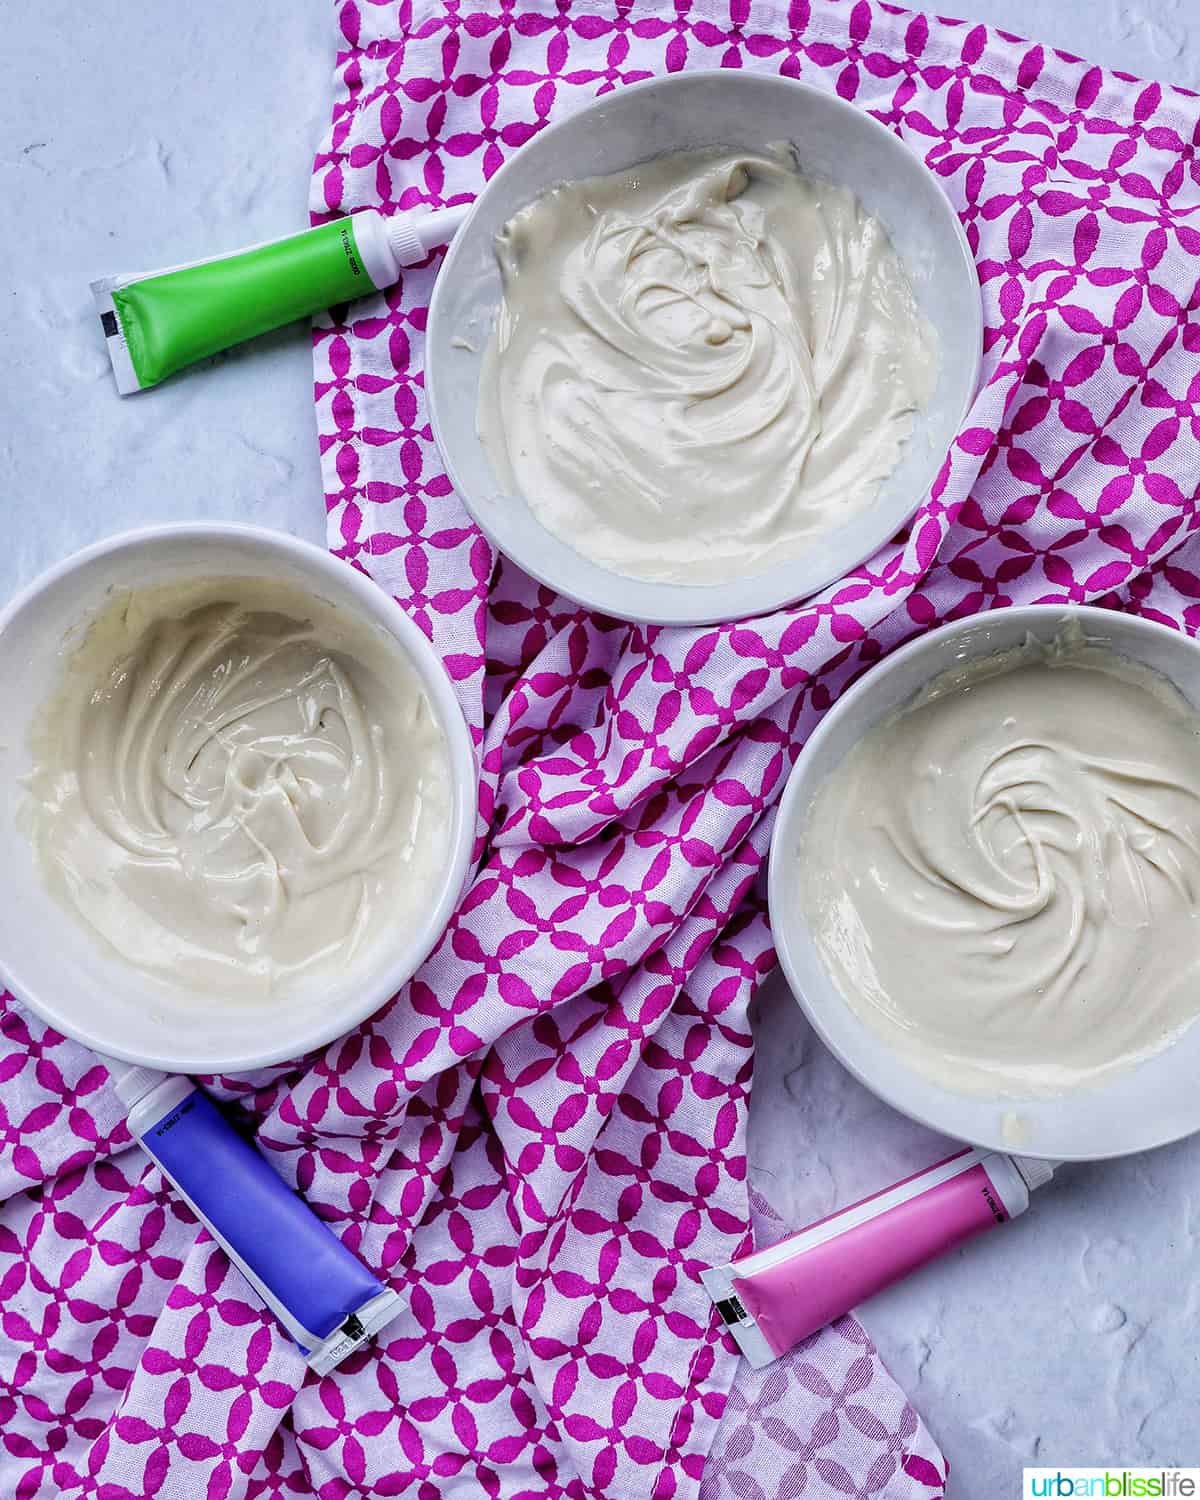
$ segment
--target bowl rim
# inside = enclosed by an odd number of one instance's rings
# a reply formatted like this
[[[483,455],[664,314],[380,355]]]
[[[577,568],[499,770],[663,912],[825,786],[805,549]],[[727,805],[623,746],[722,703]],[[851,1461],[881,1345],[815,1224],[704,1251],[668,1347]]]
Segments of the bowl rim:
[[[876,516],[874,526],[867,525],[874,512],[870,507],[860,515],[870,546],[852,559],[840,561],[836,570],[797,591],[785,581],[797,567],[796,559],[726,583],[694,585],[640,579],[618,573],[578,554],[597,583],[567,590],[544,563],[542,551],[519,557],[509,550],[502,527],[496,528],[489,505],[477,502],[463,482],[452,444],[446,442],[436,351],[449,285],[481,207],[499,196],[522,154],[545,149],[546,142],[589,115],[612,109],[615,102],[641,93],[666,92],[718,80],[727,88],[777,93],[781,90],[802,90],[835,114],[854,119],[890,153],[897,153],[928,179],[959,254],[957,267],[975,292],[970,301],[974,358],[969,380],[965,382],[955,427],[962,425],[977,394],[982,366],[984,319],[977,267],[965,230],[952,203],[921,157],[875,116],[821,87],[780,74],[704,67],[638,81],[604,93],[549,124],[506,159],[475,198],[451,242],[436,279],[430,301],[425,338],[425,381],[427,406],[433,438],[451,484],[472,519],[495,548],[541,584],[599,614],[652,626],[700,627],[759,617],[810,599],[876,554],[896,533],[911,522],[936,480],[941,457],[936,455],[925,485],[903,511],[891,509]],[[546,530],[530,512],[537,529]],[[570,547],[557,537],[555,545]]]
[[[359,980],[339,1004],[334,979],[322,1019],[303,1033],[252,1052],[187,1056],[96,1036],[41,992],[46,986],[12,970],[0,952],[0,978],[16,998],[49,1025],[103,1056],[167,1072],[242,1073],[304,1056],[350,1032],[385,1005],[416,972],[445,933],[466,882],[475,839],[477,808],[477,768],[470,732],[445,665],[419,626],[387,590],[349,563],[316,544],[285,532],[238,522],[192,521],[160,523],[132,528],[95,541],[57,561],[20,589],[0,610],[1,637],[39,596],[85,566],[114,553],[152,547],[164,541],[247,543],[325,574],[368,612],[387,618],[387,626],[409,659],[431,701],[446,737],[451,779],[451,840],[436,900],[398,958],[387,963],[373,981]],[[271,1028],[287,1033],[287,1016],[272,1014]]]
[[[785,863],[791,857],[782,845],[797,833],[797,820],[817,792],[825,780],[809,785],[807,769],[843,719],[880,687],[892,668],[930,648],[929,644],[961,637],[998,614],[1018,628],[1022,622],[1045,621],[1048,616],[1103,628],[1112,636],[1169,636],[1194,651],[1200,662],[1200,640],[1161,622],[1121,611],[1068,602],[1046,602],[978,612],[921,632],[871,665],[839,697],[807,739],[792,767],[779,802],[768,854],[767,901],[775,947],[787,986],[819,1038],[846,1070],[873,1095],[892,1108],[946,1137],[965,1140],[984,1149],[1061,1161],[1103,1161],[1171,1144],[1200,1131],[1200,1109],[1192,1126],[1151,1130],[1143,1137],[1111,1150],[1039,1149],[1036,1142],[1020,1146],[984,1129],[964,1133],[953,1120],[948,1122],[943,1100],[957,1101],[964,1112],[972,1110],[982,1118],[985,1107],[996,1117],[1010,1107],[1013,1113],[1029,1113],[1040,1101],[982,1094],[956,1094],[924,1077],[873,1031],[874,1051],[847,1048],[827,1020],[831,1007],[840,1006],[845,1014],[855,1015],[832,976],[817,956],[826,980],[825,992],[815,1003],[802,981],[796,953],[808,927],[802,911],[784,899]],[[1083,1090],[1057,1098],[1096,1097],[1095,1091]],[[1121,643],[1114,638],[1112,648],[1119,656]]]

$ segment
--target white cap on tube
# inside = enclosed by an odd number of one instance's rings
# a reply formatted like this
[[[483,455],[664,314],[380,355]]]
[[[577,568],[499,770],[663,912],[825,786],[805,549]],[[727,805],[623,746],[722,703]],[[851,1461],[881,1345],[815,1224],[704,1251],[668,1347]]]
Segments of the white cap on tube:
[[[1062,1163],[1055,1161],[1014,1155],[1010,1158],[1020,1174],[1030,1192],[1045,1185],[1051,1181],[1057,1168]]]
[[[354,215],[355,241],[368,277],[375,288],[381,290],[396,283],[404,267],[423,261],[431,250],[450,241],[471,209],[471,203],[435,210],[415,210],[384,217],[378,210],[367,210]]]
[[[132,1064],[97,1053],[97,1058],[108,1070],[112,1078],[114,1090],[127,1112],[162,1083],[169,1075],[159,1070]]]
[[[388,244],[401,267],[419,262],[435,247],[446,244],[451,240],[470,210],[472,204],[464,204],[430,211],[417,211],[394,215],[386,220]]]

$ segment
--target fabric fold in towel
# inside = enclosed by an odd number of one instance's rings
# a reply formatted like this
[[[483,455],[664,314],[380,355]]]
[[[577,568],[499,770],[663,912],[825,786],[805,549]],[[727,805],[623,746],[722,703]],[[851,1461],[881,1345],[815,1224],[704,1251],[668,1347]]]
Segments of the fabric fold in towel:
[[[497,561],[452,494],[429,432],[422,391],[422,332],[438,259],[315,330],[316,405],[332,547],[406,602],[453,671],[482,758],[481,866],[441,947],[389,1008],[306,1065],[214,1086],[242,1104],[276,1163],[354,1250],[408,1300],[405,1315],[331,1377],[305,1380],[302,1360],[124,1134],[102,1068],[9,1003],[2,1020],[0,1491],[34,1500],[53,1494],[585,1497],[939,1496],[946,1462],[854,1320],[819,1334],[788,1361],[732,1388],[737,1364],[696,1276],[749,1243],[745,1130],[753,1059],[746,1007],[773,954],[757,885],[776,799],[798,747],[843,686],[882,653],[939,620],[1012,602],[1087,600],[1196,629],[1200,614],[1193,450],[1198,102],[976,26],[943,22],[859,0],[682,4],[379,4],[342,0],[333,122],[314,165],[315,215],[469,198],[540,125],[605,90],[682,67],[739,66],[796,75],[872,111],[928,162],[963,217],[981,271],[987,328],[982,388],[932,490],[906,533],[813,602],[747,623],[688,631],[641,628],[591,616]]]

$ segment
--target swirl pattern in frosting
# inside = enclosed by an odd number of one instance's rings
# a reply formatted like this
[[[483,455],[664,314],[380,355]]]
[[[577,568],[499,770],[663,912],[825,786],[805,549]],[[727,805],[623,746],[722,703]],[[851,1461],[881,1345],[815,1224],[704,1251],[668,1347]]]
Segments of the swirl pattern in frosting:
[[[421,916],[449,845],[449,761],[445,738],[411,666],[391,637],[292,587],[260,578],[173,585],[123,595],[102,611],[66,664],[63,682],[43,714],[33,749],[29,822],[41,873],[52,891],[112,948],[138,967],[184,988],[222,995],[279,995],[293,979],[355,964],[392,923]]]
[[[517,214],[497,241],[505,294],[481,375],[478,426],[500,481],[523,496],[542,524],[581,553],[628,576],[687,583],[723,580],[793,558],[873,501],[932,389],[937,364],[933,333],[918,312],[906,274],[883,228],[846,189],[809,180],[799,173],[790,147],[774,147],[762,153],[696,152],[661,157],[620,174],[559,186]]]
[[[937,683],[919,703],[872,730],[817,794],[803,840],[802,904],[822,957],[851,1007],[929,1077],[960,1091],[1032,1096],[1058,1093],[1092,1082],[1169,1044],[1200,1012],[1200,719],[1170,684],[1145,667],[1078,643],[1047,652],[1031,646]]]

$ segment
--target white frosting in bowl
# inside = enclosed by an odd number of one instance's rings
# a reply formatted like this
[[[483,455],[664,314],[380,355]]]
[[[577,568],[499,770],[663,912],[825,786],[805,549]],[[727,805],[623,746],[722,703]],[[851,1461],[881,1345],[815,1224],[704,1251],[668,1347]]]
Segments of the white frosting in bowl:
[[[268,579],[203,580],[122,592],[101,610],[66,661],[62,679],[35,724],[25,820],[43,880],[60,901],[121,957],[160,980],[215,995],[285,995],[291,979],[344,972],[394,931],[421,919],[447,860],[450,829],[450,763],[446,740],[413,669],[393,637],[297,587]]]
[[[936,337],[919,314],[906,273],[882,226],[847,189],[803,177],[788,146],[759,152],[677,152],[615,174],[556,187],[516,214],[496,243],[505,292],[480,379],[477,428],[500,481],[522,496],[544,526],[585,556],[628,577],[700,585],[752,574],[797,556],[872,504],[936,382]]]
[[[1028,1097],[1057,1095],[1098,1083],[1171,1045],[1200,1013],[1200,715],[1167,681],[1145,666],[1067,638],[1048,649],[1032,644],[942,676],[913,704],[873,727],[817,790],[800,842],[800,897],[805,919],[825,966],[853,1011],[922,1074],[948,1090]]]

